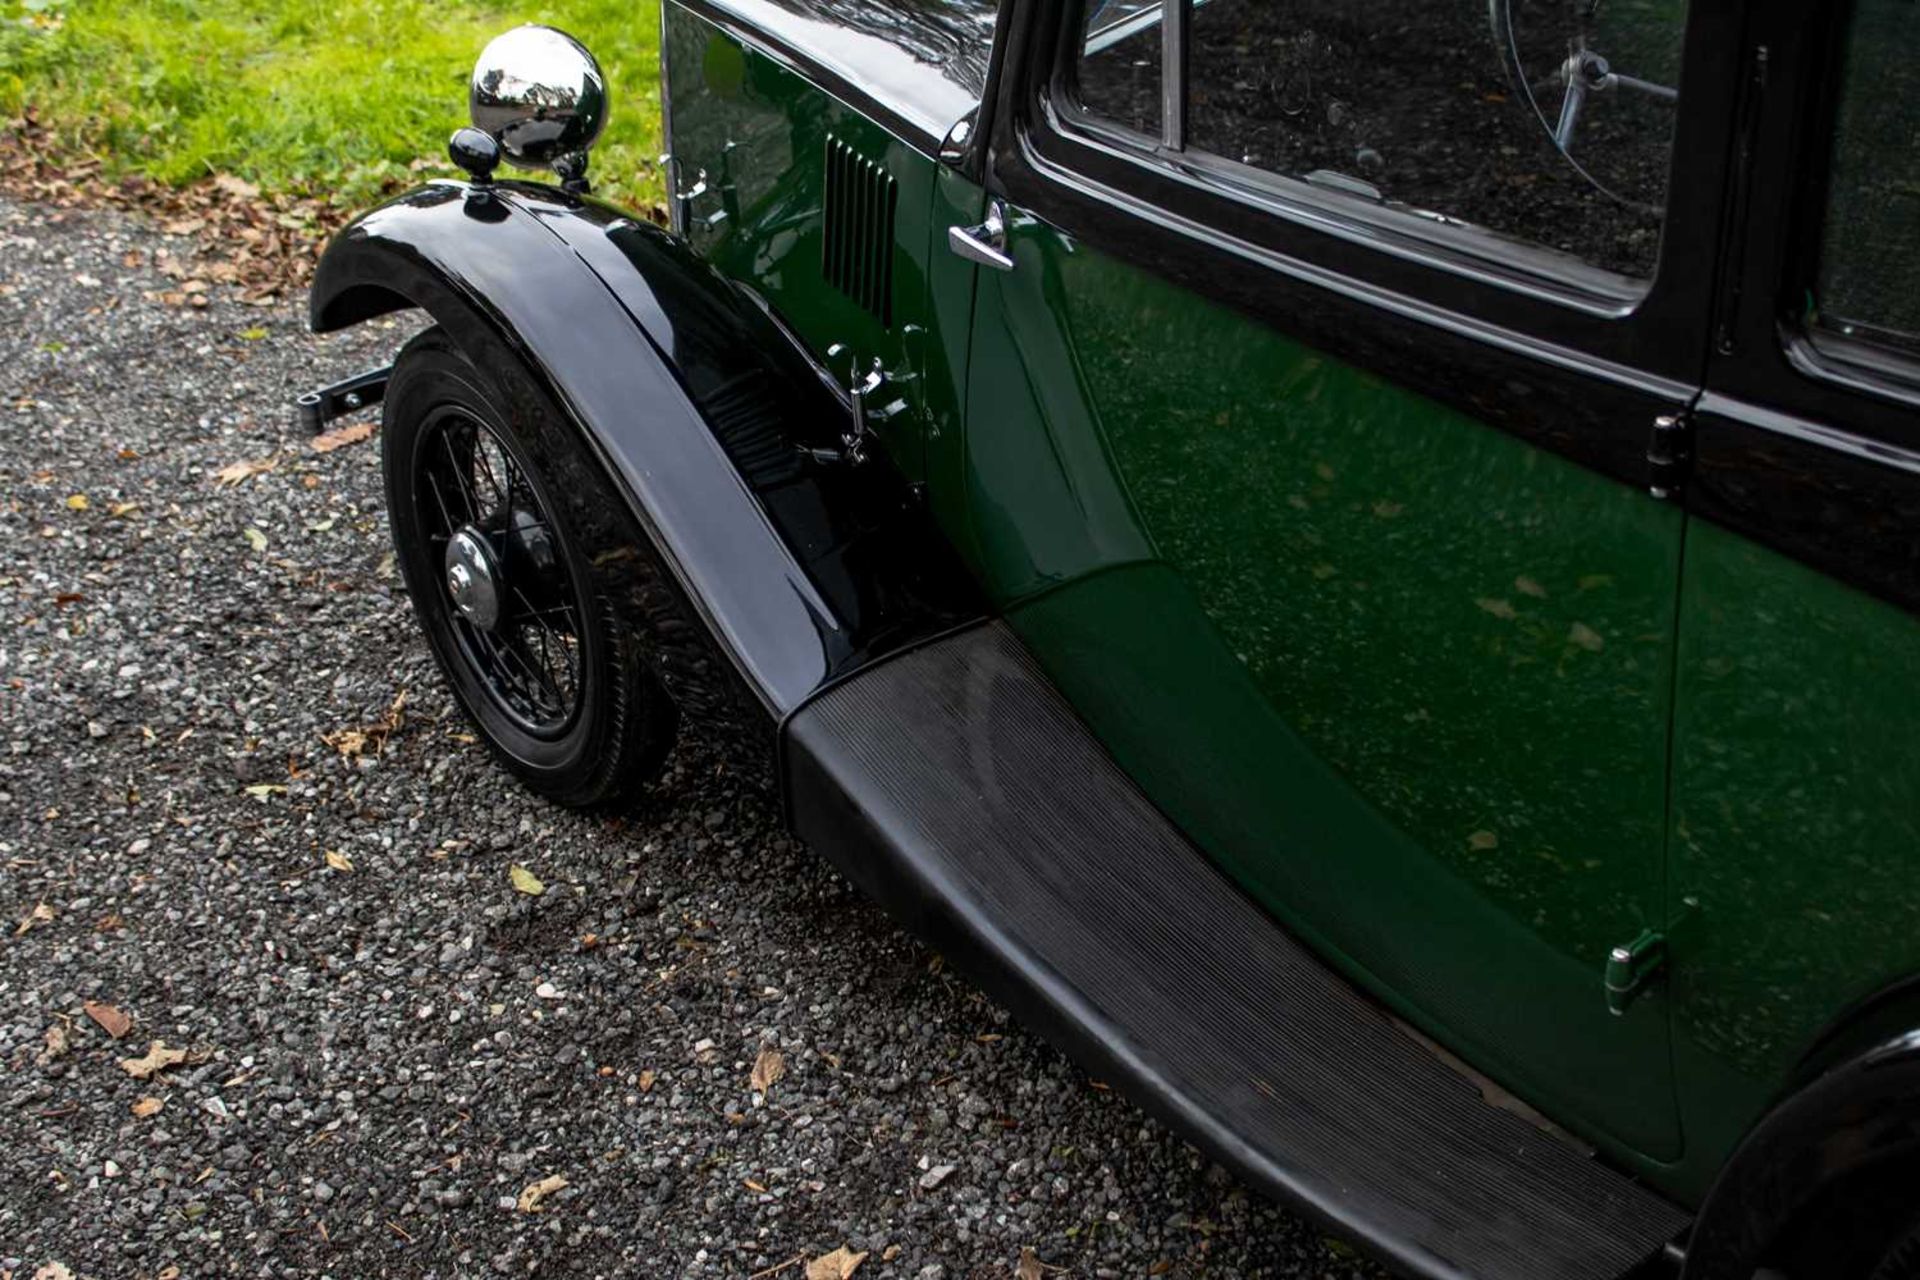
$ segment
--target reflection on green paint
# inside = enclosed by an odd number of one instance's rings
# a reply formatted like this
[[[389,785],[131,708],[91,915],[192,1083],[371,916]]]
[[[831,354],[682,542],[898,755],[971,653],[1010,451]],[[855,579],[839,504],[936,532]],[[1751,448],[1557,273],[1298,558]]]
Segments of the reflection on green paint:
[[[1702,900],[1698,923],[1674,939],[1676,1034],[1707,1066],[1684,1082],[1701,1111],[1735,1111],[1723,1126],[1729,1142],[1790,1073],[1822,1028],[1849,1005],[1920,967],[1920,911],[1914,889],[1920,857],[1920,625],[1911,614],[1836,583],[1825,575],[1702,521],[1688,533],[1676,733],[1673,887]]]
[[[1010,597],[1047,592],[1012,615],[1043,661],[1150,794],[1282,917],[1326,943],[1388,996],[1486,1070],[1578,1126],[1660,1159],[1678,1152],[1661,1001],[1609,1018],[1598,986],[1607,948],[1660,921],[1668,714],[1681,516],[1674,509],[1342,364],[1037,226],[1019,233],[1020,269],[981,290],[968,447],[975,532],[997,586]],[[1159,559],[1175,573],[1065,586],[1062,580],[1125,559]],[[1118,532],[1117,505],[1130,503],[1133,547]]]

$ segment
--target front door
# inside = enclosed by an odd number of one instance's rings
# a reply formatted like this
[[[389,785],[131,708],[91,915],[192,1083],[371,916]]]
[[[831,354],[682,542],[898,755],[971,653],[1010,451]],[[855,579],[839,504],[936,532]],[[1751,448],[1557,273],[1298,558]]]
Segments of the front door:
[[[1679,1152],[1664,997],[1656,985],[1615,1015],[1601,981],[1609,949],[1663,923],[1666,792],[1682,510],[1648,492],[1655,423],[1687,410],[1702,367],[1721,154],[1714,109],[1731,78],[1711,64],[1712,31],[1698,18],[1685,68],[1680,3],[1627,7],[1398,4],[1357,8],[1330,0],[1204,0],[1143,23],[1138,3],[1038,14],[996,112],[988,195],[1005,201],[1007,270],[979,271],[964,442],[933,458],[935,489],[964,493],[963,542],[1025,641],[1143,789],[1256,897],[1412,1023],[1526,1099],[1610,1147],[1660,1162]],[[1587,93],[1597,57],[1634,80]]]

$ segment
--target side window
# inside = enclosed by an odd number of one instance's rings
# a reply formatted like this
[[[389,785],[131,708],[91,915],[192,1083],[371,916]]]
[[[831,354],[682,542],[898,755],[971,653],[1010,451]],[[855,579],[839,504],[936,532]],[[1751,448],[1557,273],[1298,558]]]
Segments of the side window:
[[[1920,355],[1920,64],[1912,55],[1911,42],[1920,35],[1920,10],[1909,0],[1857,0],[1847,35],[1813,305],[1815,324],[1822,329]]]
[[[1088,110],[1137,133],[1158,137],[1162,128],[1162,76],[1164,53],[1161,37],[1161,0],[1089,0],[1078,72],[1079,98]]]
[[[1648,279],[1657,261],[1675,121],[1686,0],[1594,4],[1592,0],[1507,0],[1438,4],[1419,0],[1165,0],[1090,0],[1078,75],[1080,106],[1088,113],[1152,135],[1228,179],[1272,187],[1274,177],[1411,217],[1410,229],[1484,240],[1480,251],[1498,257],[1500,240],[1519,240],[1629,279]],[[1117,43],[1110,38],[1115,10],[1148,10]],[[1166,29],[1184,46],[1184,57],[1161,58]],[[1161,100],[1174,101],[1178,130],[1162,130]],[[1186,68],[1171,94],[1161,90],[1166,65]]]

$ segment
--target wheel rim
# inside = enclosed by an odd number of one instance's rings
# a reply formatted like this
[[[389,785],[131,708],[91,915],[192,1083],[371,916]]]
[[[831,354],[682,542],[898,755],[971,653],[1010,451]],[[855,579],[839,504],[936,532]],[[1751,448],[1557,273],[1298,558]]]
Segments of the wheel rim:
[[[413,503],[432,566],[436,609],[446,618],[461,660],[492,703],[523,731],[545,739],[565,734],[582,706],[583,601],[559,554],[555,526],[539,488],[495,429],[460,407],[447,404],[430,413],[417,438]]]

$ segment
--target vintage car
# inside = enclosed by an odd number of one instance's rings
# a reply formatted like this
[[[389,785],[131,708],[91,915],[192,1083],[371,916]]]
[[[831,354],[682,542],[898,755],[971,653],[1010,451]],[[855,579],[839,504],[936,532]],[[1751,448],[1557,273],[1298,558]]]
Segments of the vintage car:
[[[610,99],[591,55],[556,29],[524,26],[487,47],[451,154],[471,180],[434,182],[362,217],[327,248],[311,298],[321,332],[414,306],[434,320],[386,369],[306,398],[313,421],[383,398],[386,492],[404,581],[446,679],[506,769],[561,805],[616,805],[650,782],[679,734],[702,734],[777,786],[791,828],[1040,1031],[1247,1180],[1409,1273],[1432,1276],[1888,1280],[1920,1274],[1920,299],[1920,11],[1910,0],[1483,0],[1371,5],[1293,0],[667,0],[662,28],[671,228],[590,198],[588,157]],[[503,179],[500,163],[553,169],[557,184]]]

